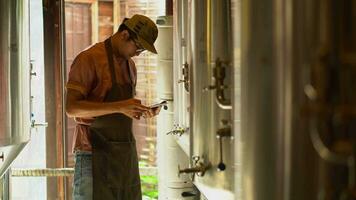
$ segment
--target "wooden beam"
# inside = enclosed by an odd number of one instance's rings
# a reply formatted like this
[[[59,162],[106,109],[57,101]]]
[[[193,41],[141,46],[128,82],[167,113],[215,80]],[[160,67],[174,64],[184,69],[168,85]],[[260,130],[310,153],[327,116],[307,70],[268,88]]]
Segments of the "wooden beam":
[[[46,117],[48,124],[46,131],[46,167],[51,168],[64,167],[63,144],[63,85],[63,55],[63,42],[62,31],[64,30],[61,6],[64,4],[64,0],[55,1],[45,0],[43,2],[44,11],[43,15],[44,23],[44,60],[45,66],[44,70],[45,78],[45,95]],[[47,178],[47,199],[56,199],[60,200],[64,199],[64,188],[63,177],[58,178]]]
[[[65,0],[65,2],[72,3],[81,3],[92,4],[98,1],[96,0]]]
[[[120,15],[121,15],[120,10],[120,0],[114,0],[113,3],[113,33],[115,33],[118,29],[119,25],[121,24]]]
[[[91,17],[92,27],[92,41],[90,42],[94,43],[98,42],[99,36],[98,37],[99,31],[99,14],[98,9],[99,11],[98,1],[96,0],[91,4],[92,15]]]

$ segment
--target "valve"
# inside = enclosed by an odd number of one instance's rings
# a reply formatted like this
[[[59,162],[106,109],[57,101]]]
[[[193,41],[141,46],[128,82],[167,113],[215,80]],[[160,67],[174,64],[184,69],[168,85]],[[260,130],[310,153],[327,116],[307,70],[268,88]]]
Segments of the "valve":
[[[185,128],[181,126],[180,126],[177,124],[176,123],[173,127],[173,130],[170,131],[166,133],[167,135],[171,134],[173,135],[182,136],[184,133],[189,131],[189,128]]]
[[[231,64],[227,61],[221,61],[218,57],[215,62],[215,66],[213,69],[213,75],[212,79],[214,80],[214,84],[212,85],[207,86],[203,88],[203,92],[214,90],[216,90],[215,95],[216,93],[216,97],[215,97],[217,105],[221,108],[226,110],[230,110],[232,109],[232,105],[231,100],[225,97],[225,89],[226,89],[230,88],[224,83],[225,77],[226,79],[226,74],[225,69]]]
[[[210,163],[205,164],[205,163],[201,161],[199,163],[200,157],[198,156],[193,156],[192,158],[194,162],[194,167],[181,169],[179,165],[178,166],[178,177],[180,177],[180,174],[184,173],[185,174],[193,174],[193,175],[197,174],[199,176],[204,176],[205,172],[212,167]]]
[[[224,137],[228,137],[231,138],[231,127],[224,127],[226,128],[222,128],[217,131],[217,136],[216,134],[217,139],[219,139],[220,158],[220,162],[218,163],[217,170],[220,171],[224,171],[226,169],[226,165],[223,161],[223,147],[222,140]]]
[[[43,127],[48,127],[48,123],[46,122],[40,123],[36,123],[36,121],[34,120],[31,121],[31,126],[32,128]]]
[[[178,83],[184,83],[184,87],[187,93],[188,91],[189,93],[189,82],[190,84],[189,79],[189,64],[186,62],[185,62],[182,67],[182,73],[183,79],[178,81]]]

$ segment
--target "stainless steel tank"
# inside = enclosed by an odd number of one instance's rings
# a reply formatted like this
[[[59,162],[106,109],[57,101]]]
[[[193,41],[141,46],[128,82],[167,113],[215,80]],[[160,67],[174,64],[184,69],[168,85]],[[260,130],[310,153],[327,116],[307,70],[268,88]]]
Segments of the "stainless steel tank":
[[[190,116],[191,142],[192,168],[196,168],[205,172],[196,173],[194,177],[194,183],[203,195],[208,199],[223,199],[225,200],[234,199],[234,152],[232,106],[231,102],[233,102],[232,93],[232,57],[230,9],[230,1],[225,0],[221,1],[191,1],[189,32],[189,39],[191,43],[191,64],[189,72],[190,82]]]
[[[280,145],[288,135],[284,135],[283,125],[287,124],[281,109],[286,105],[283,101],[284,87],[283,77],[279,75],[284,71],[279,71],[278,67],[274,59],[275,52],[273,14],[273,0],[242,1],[242,56],[241,60],[242,72],[241,76],[242,80],[242,90],[241,143],[242,164],[241,168],[242,180],[242,199],[249,200],[272,200],[283,199],[284,185],[284,176],[285,158],[284,146]]]
[[[234,150],[234,184],[235,200],[241,200],[241,158],[241,139],[240,141],[241,133],[241,0],[231,0],[231,30],[232,34],[231,49],[232,53],[233,77],[233,123]]]
[[[189,90],[190,86],[189,79],[189,69],[192,63],[190,53],[191,42],[189,38],[189,32],[188,21],[190,18],[189,13],[191,2],[192,1],[185,0],[181,1],[174,1],[173,24],[174,54],[173,53],[174,61],[173,81],[174,83],[174,104],[175,108],[174,117],[174,124],[176,130],[182,130],[182,134],[177,135],[176,139],[179,144],[187,155],[190,155],[190,126],[189,121],[190,99],[190,94]]]
[[[177,143],[175,136],[167,135],[167,133],[174,133],[172,131],[174,123],[173,122],[174,114],[178,113],[180,109],[177,109],[173,106],[175,102],[173,98],[173,84],[172,80],[173,76],[173,58],[174,54],[173,41],[173,16],[159,16],[156,21],[160,35],[159,33],[156,43],[156,48],[159,53],[157,57],[158,66],[158,96],[160,100],[166,100],[168,103],[168,110],[162,109],[160,114],[157,118],[157,127],[159,127],[157,131],[157,163],[159,183],[158,185],[159,193],[159,199],[180,199],[182,193],[191,192],[193,189],[193,184],[189,180],[188,176],[183,176],[177,177],[177,165],[188,165],[189,161],[188,156],[180,147]]]
[[[346,119],[346,111],[338,108],[348,105],[355,105],[354,91],[355,61],[356,43],[354,39],[356,15],[356,1],[323,1],[293,0],[289,1],[277,0],[242,0],[242,7],[242,46],[241,50],[242,84],[241,149],[241,180],[242,190],[241,199],[250,200],[354,199],[355,183],[355,153],[352,147],[356,144],[353,134],[355,130],[355,114],[349,114]]]
[[[29,45],[29,2],[26,0],[2,0],[0,3],[0,77],[0,176],[2,176],[12,162],[30,139],[30,68]]]

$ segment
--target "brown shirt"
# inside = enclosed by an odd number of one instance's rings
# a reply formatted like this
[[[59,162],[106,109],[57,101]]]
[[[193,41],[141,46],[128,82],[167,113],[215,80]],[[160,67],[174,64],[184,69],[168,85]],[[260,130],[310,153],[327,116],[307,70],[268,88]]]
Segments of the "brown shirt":
[[[69,74],[66,88],[75,90],[81,93],[87,101],[103,102],[106,94],[111,88],[112,84],[111,77],[106,54],[104,42],[100,42],[81,52],[75,59],[72,64]],[[72,147],[73,151],[91,151],[91,145],[88,137],[89,131],[89,126],[93,120],[93,118],[74,118],[76,125]],[[116,76],[116,78],[119,84],[128,83],[132,83],[129,74],[130,73],[135,85],[137,81],[137,73],[135,65],[133,61],[129,59],[130,72],[128,71],[126,66],[127,60],[121,57],[114,56],[114,61]]]

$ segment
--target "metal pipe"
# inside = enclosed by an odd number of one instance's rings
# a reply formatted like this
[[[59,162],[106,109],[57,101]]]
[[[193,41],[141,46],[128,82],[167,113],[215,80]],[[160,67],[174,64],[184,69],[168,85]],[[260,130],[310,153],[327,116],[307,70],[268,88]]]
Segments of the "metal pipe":
[[[60,78],[62,83],[62,88],[61,86],[62,94],[61,105],[63,105],[61,108],[62,119],[60,120],[63,122],[61,134],[61,148],[62,152],[60,153],[62,157],[61,167],[67,167],[68,165],[68,155],[67,146],[68,148],[67,142],[68,144],[67,135],[67,119],[65,109],[65,105],[66,93],[65,88],[63,85],[67,82],[66,77],[67,77],[66,56],[66,44],[65,15],[65,2],[66,1],[63,0],[59,1],[60,5],[59,7],[60,17],[59,24],[60,22],[60,28],[59,32],[60,36],[60,54],[62,55],[60,58],[60,70],[61,74]],[[69,194],[68,193],[67,188],[68,180],[64,178],[62,182],[63,186],[64,197],[67,198]]]
[[[56,177],[69,176],[73,176],[74,174],[74,169],[72,168],[55,168],[37,169],[22,169],[14,168],[16,169],[11,169],[11,176],[14,177],[30,177],[28,176],[35,177],[43,177],[41,176],[48,177]]]
[[[40,176],[49,177],[74,176],[74,168],[23,168],[11,168],[11,172],[10,173],[12,177],[36,177]],[[139,169],[141,177],[142,176],[156,176],[157,174],[157,168],[151,167],[140,167]]]
[[[180,177],[180,174],[197,174],[199,176],[204,176],[205,172],[209,169],[211,168],[211,164],[210,163],[206,164],[202,163],[204,162],[199,162],[196,166],[189,168],[180,169],[180,167],[178,164],[178,177]]]

